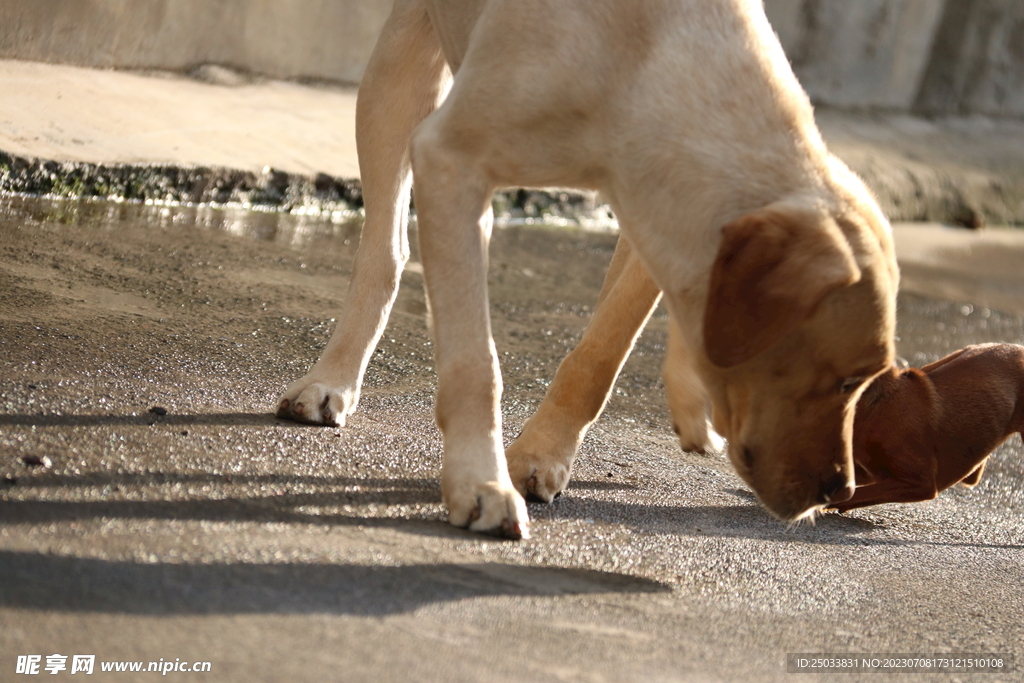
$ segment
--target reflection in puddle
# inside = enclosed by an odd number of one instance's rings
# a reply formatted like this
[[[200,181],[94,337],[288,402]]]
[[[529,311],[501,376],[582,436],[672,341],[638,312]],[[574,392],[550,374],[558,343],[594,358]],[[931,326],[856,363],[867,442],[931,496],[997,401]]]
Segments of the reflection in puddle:
[[[160,204],[101,199],[73,199],[0,194],[0,217],[8,213],[29,214],[35,221],[109,228],[127,222],[165,230],[177,227],[200,227],[292,247],[305,247],[314,239],[339,237],[347,243],[357,241],[364,219],[363,210],[340,210],[324,209],[314,206],[303,206],[284,211],[259,206],[173,203]],[[618,229],[616,220],[609,210],[582,211],[569,217],[559,214],[530,216],[508,211],[507,207],[496,212],[495,225],[500,228],[531,227],[601,233],[616,233]],[[414,214],[410,219],[410,231],[415,232],[416,219]]]
[[[318,238],[340,238],[347,244],[357,242],[363,219],[362,212],[342,211],[297,210],[290,212],[255,209],[243,206],[219,205],[165,205],[99,200],[78,200],[0,195],[0,216],[15,214],[22,217],[26,215],[35,222],[87,226],[102,229],[119,229],[126,223],[145,226],[149,229],[169,230],[187,227],[208,229],[291,247],[304,247]]]

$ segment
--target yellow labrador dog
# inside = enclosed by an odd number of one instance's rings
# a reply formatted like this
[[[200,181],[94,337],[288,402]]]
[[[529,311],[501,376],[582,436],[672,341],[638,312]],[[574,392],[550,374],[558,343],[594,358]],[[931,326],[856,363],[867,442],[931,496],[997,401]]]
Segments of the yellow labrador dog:
[[[438,379],[436,417],[444,438],[443,494],[452,524],[514,537],[529,535],[523,494],[549,500],[566,486],[579,442],[602,408],[622,362],[662,292],[672,321],[664,379],[675,427],[684,449],[705,449],[715,437],[705,419],[705,400],[711,399],[713,428],[728,440],[730,461],[771,513],[792,522],[853,495],[851,436],[854,405],[864,384],[892,364],[897,272],[888,224],[863,184],[825,149],[810,107],[757,0],[397,0],[359,88],[357,136],[366,215],[346,312],[316,365],[283,393],[277,413],[299,421],[341,425],[357,405],[363,373],[387,320],[409,252],[406,231],[410,184],[415,183],[421,256],[433,319]],[[589,329],[561,366],[545,400],[506,454],[501,438],[501,378],[490,330],[486,276],[492,191],[501,186],[568,187],[599,190],[621,221],[621,237]]]

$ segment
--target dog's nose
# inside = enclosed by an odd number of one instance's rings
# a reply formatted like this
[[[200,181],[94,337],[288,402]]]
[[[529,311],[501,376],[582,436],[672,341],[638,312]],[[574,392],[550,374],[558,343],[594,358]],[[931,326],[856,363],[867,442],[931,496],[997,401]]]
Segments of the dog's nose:
[[[744,463],[748,470],[752,470],[754,466],[755,458],[753,451],[748,447],[744,446],[742,449],[742,458]]]
[[[849,480],[844,473],[839,472],[822,484],[819,493],[818,502],[824,505],[845,501],[851,498],[854,494],[855,489],[853,481]]]

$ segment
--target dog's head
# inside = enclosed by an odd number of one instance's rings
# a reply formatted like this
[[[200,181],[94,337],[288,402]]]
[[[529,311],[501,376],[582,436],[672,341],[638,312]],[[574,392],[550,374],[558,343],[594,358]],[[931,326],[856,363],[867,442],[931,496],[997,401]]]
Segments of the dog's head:
[[[884,218],[868,212],[848,212],[837,217],[824,210],[795,203],[777,203],[725,225],[711,276],[703,323],[704,354],[699,369],[712,399],[714,428],[729,440],[729,457],[740,476],[751,486],[767,509],[783,520],[796,521],[831,502],[845,500],[853,494],[854,472],[851,450],[854,405],[865,385],[893,362],[897,271]]]

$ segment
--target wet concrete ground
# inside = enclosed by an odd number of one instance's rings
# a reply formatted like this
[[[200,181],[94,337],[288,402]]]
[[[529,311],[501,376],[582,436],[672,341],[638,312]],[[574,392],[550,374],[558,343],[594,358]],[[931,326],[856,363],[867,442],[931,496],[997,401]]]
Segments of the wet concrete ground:
[[[269,412],[279,391],[314,361],[343,302],[359,225],[243,210],[63,202],[5,197],[0,202],[0,678],[13,681],[17,654],[95,654],[98,661],[209,660],[211,674],[170,673],[175,680],[574,681],[787,680],[786,653],[1005,653],[1024,658],[1024,453],[1016,436],[994,454],[979,488],[949,491],[927,504],[869,508],[788,530],[762,511],[722,457],[682,453],[671,432],[659,377],[667,319],[657,313],[625,368],[607,412],[587,437],[570,490],[551,506],[530,504],[534,538],[517,544],[479,537],[444,524],[439,491],[440,441],[432,419],[433,380],[421,275],[409,267],[391,324],[371,364],[360,410],[343,431],[278,421]],[[584,329],[616,237],[540,226],[497,230],[492,247],[491,292],[496,340],[505,376],[505,426],[509,440],[539,401],[559,361]],[[907,292],[900,296],[899,353],[918,365],[969,343],[1024,340],[1021,313]],[[931,252],[913,262],[915,291],[957,297],[953,275],[930,262]],[[998,275],[1024,261],[1024,247],[1015,241],[985,256],[980,268]],[[996,287],[1007,302],[1019,301],[1021,281],[1005,276]],[[900,680],[972,680],[964,674],[901,675]],[[1022,680],[1014,673],[977,676],[984,681]],[[133,680],[131,675],[96,673],[96,680]],[[889,677],[863,673],[842,679],[878,681]],[[799,680],[832,680],[834,675],[800,675]]]

